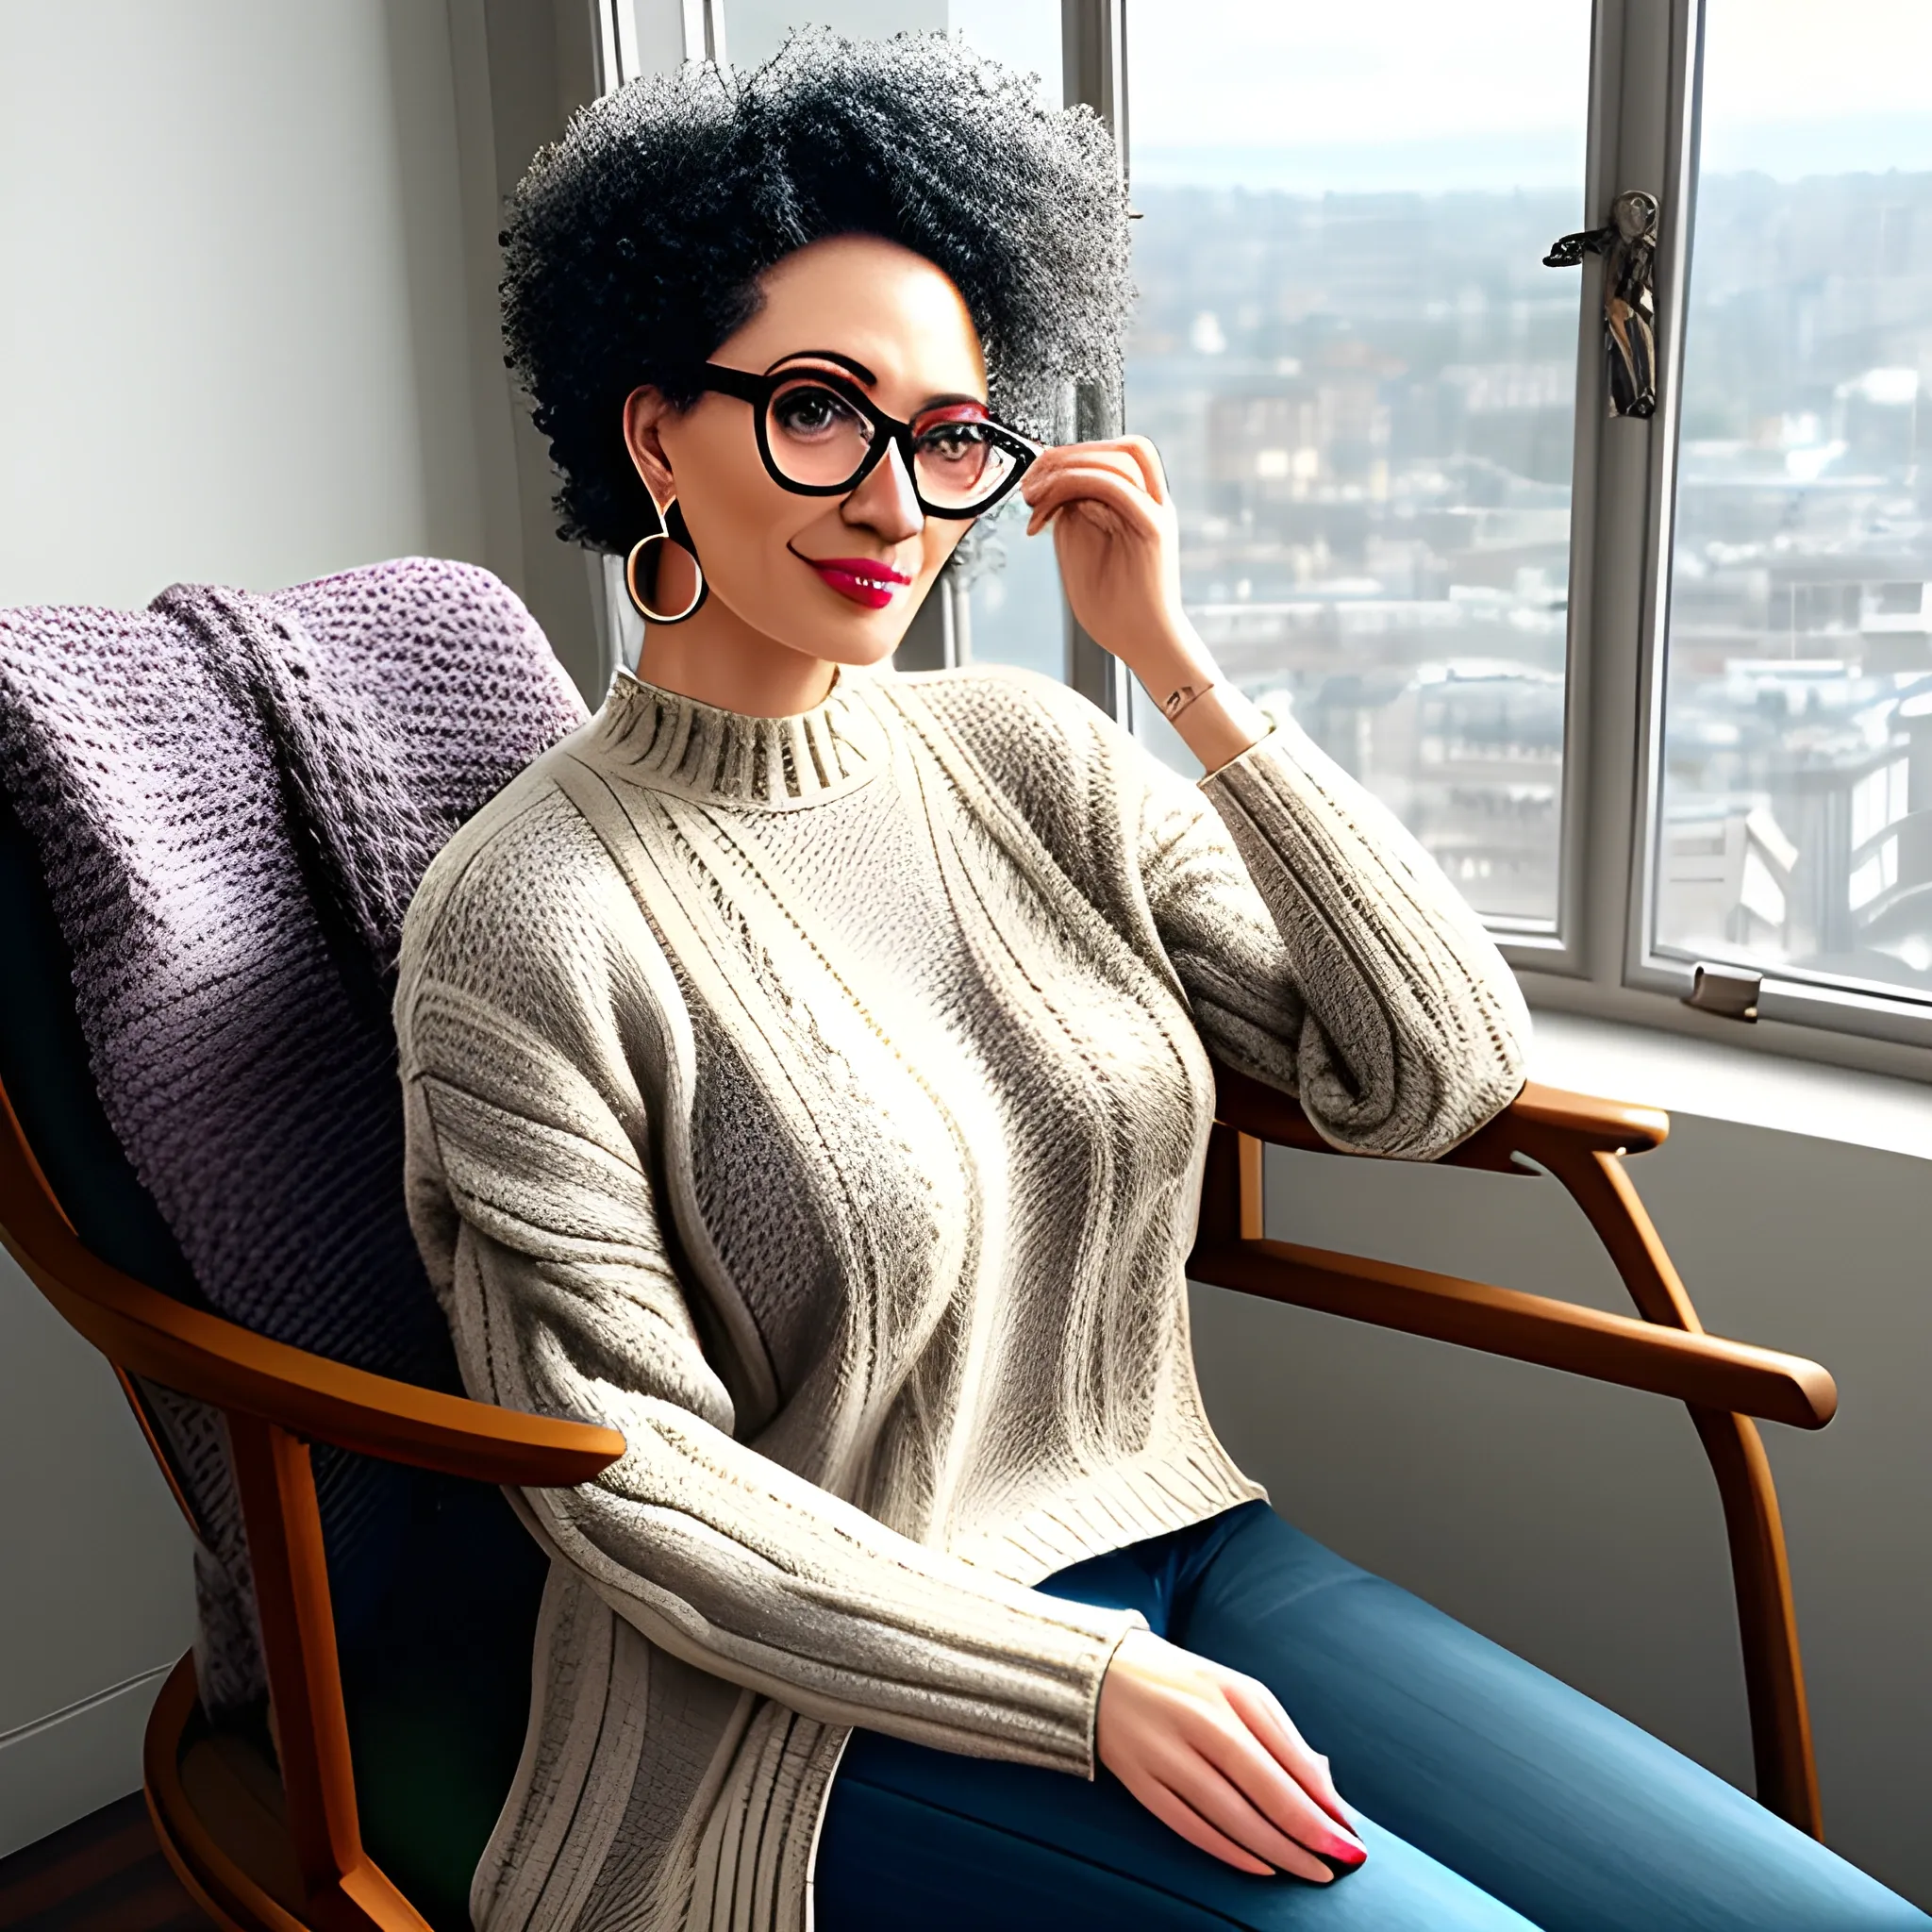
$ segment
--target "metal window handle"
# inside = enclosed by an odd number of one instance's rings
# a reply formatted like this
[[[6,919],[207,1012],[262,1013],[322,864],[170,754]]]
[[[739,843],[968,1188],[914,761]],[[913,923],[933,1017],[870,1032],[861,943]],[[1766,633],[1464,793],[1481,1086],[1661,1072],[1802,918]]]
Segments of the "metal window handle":
[[[1698,1009],[1746,1022],[1757,1022],[1762,984],[1761,974],[1745,969],[1701,962],[1694,966],[1692,989],[1682,1003]]]
[[[1657,408],[1654,277],[1659,206],[1657,198],[1644,191],[1628,190],[1614,198],[1607,225],[1560,237],[1543,260],[1550,267],[1579,267],[1588,253],[1604,257],[1603,303],[1604,342],[1608,375],[1608,415],[1648,419]]]

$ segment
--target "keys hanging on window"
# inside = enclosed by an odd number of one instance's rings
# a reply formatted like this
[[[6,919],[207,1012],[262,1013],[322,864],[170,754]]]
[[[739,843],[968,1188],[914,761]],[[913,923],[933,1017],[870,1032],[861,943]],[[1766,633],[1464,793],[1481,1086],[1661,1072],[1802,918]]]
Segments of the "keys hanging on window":
[[[1613,417],[1650,418],[1657,407],[1654,279],[1659,203],[1644,191],[1629,190],[1614,198],[1607,225],[1564,236],[1555,242],[1543,264],[1552,267],[1579,267],[1587,254],[1600,254],[1605,259],[1603,289],[1604,342],[1608,375],[1608,413]]]

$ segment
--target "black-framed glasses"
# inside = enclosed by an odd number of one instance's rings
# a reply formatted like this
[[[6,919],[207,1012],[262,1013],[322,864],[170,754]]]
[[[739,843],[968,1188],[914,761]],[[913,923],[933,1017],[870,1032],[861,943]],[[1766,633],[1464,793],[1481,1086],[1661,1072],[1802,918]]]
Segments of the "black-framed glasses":
[[[896,444],[921,508],[930,516],[958,520],[983,514],[1010,491],[1040,453],[1040,446],[969,402],[938,403],[908,423],[885,414],[851,380],[819,368],[789,369],[762,375],[706,362],[697,373],[699,387],[743,400],[754,408],[758,447],[767,471],[784,489],[807,495],[842,495],[857,488]]]

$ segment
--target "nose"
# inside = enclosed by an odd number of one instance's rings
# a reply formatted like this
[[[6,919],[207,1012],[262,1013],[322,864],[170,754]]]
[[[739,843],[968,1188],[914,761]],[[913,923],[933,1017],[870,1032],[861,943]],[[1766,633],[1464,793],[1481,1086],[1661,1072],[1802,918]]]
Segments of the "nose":
[[[898,543],[919,534],[925,521],[897,443],[891,444],[885,458],[842,503],[841,516],[849,526],[871,528],[887,542]]]

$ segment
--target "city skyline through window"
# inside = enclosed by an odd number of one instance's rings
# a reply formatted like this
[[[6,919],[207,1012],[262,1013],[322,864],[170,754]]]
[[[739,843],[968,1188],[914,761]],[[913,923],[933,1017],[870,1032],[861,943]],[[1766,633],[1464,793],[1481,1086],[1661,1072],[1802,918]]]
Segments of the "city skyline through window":
[[[1183,522],[1183,598],[1226,674],[1254,695],[1285,697],[1315,741],[1397,811],[1480,912],[1511,925],[1549,927],[1557,909],[1578,279],[1541,266],[1551,242],[1582,222],[1590,11],[1586,2],[1501,6],[1474,19],[1395,0],[1334,10],[1217,1],[1196,8],[1134,9],[1128,38],[1138,312],[1127,379],[1128,422],[1161,447]],[[1163,753],[1185,763],[1176,741],[1141,701],[1135,724]]]
[[[1392,806],[1486,917],[1523,929],[1554,922],[1558,891],[1577,286],[1540,265],[1551,239],[1588,221],[1581,204],[1588,9],[1505,6],[1471,23],[1407,0],[1351,11],[1210,0],[1201,8],[1133,9],[1130,116],[1140,307],[1128,376],[1128,421],[1161,444],[1184,519],[1184,595],[1226,671],[1249,691],[1285,695],[1315,740]],[[1710,0],[1687,344],[1660,793],[1653,803],[1655,940],[1667,956],[1724,958],[1932,992],[1932,496],[1920,467],[1922,398],[1932,357],[1932,9],[1897,0],[1857,0],[1825,19],[1809,0]],[[1186,752],[1141,700],[1135,728],[1184,768]]]
[[[1126,124],[1138,296],[1124,396],[1126,424],[1160,445],[1182,519],[1184,599],[1226,672],[1253,694],[1284,698],[1314,739],[1396,810],[1529,971],[1584,972],[1583,904],[1595,908],[1590,977],[1663,992],[1712,958],[1881,995],[1932,996],[1932,487],[1921,459],[1932,361],[1932,6],[1910,0],[1705,0],[1695,198],[1667,208],[1691,241],[1688,276],[1658,306],[1685,358],[1655,425],[1612,425],[1584,488],[1625,529],[1634,469],[1611,455],[1673,438],[1671,523],[1638,557],[1621,536],[1615,567],[1665,619],[1655,643],[1596,595],[1595,678],[1635,691],[1648,649],[1656,742],[1570,713],[1570,559],[1576,422],[1604,408],[1594,325],[1578,308],[1597,277],[1541,266],[1553,240],[1605,216],[1583,203],[1591,35],[1590,0],[1490,0],[1474,17],[1423,0],[1372,0],[1343,11],[1300,0],[1127,0]],[[961,654],[1064,675],[1066,632],[1051,546],[997,515],[979,535],[987,560],[958,607]],[[1029,0],[843,0],[847,27],[941,25],[1041,77],[1043,99],[1059,99],[1058,10]],[[1601,941],[1609,880],[1563,878],[1564,862],[1610,863],[1602,843],[1565,824],[1565,743],[1590,741],[1576,808],[1615,827],[1618,900],[1626,858],[1642,863],[1647,891],[1611,966]],[[1123,716],[1162,757],[1199,769],[1130,679],[1122,679]],[[1668,148],[1613,185],[1670,192]]]
[[[1656,941],[1668,952],[1932,993],[1932,474],[1925,468],[1925,387],[1932,378],[1932,8],[1860,0],[1782,19],[1768,37],[1757,0],[1707,0],[1703,167],[1690,266],[1664,709],[1662,799],[1654,845]]]

